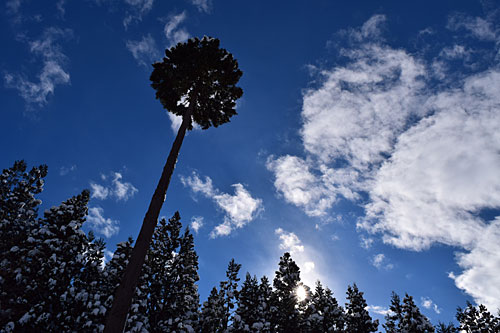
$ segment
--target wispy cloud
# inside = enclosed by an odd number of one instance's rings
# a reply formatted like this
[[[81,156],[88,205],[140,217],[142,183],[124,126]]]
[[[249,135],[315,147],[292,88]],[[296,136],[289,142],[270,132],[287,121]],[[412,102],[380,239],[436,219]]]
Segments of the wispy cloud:
[[[390,270],[394,267],[393,264],[388,261],[384,254],[380,253],[381,254],[377,254],[372,257],[371,262],[373,266],[380,270],[382,269],[386,270]]]
[[[486,40],[493,41],[497,40],[497,32],[493,24],[487,20],[483,18],[479,17],[471,17],[467,15],[461,14],[455,14],[450,16],[448,21],[447,28],[453,30],[457,30],[464,29],[468,31],[475,37],[482,40]]]
[[[364,236],[366,235],[361,235],[360,238],[360,246],[365,249],[369,249],[372,247],[374,240],[372,237]]]
[[[201,12],[210,13],[211,11],[212,6],[212,2],[209,0],[190,0],[190,1],[193,5],[197,7],[197,9]]]
[[[169,46],[173,46],[180,42],[186,41],[190,36],[186,29],[182,27],[180,27],[181,23],[182,23],[186,20],[187,16],[185,11],[176,15],[173,15],[169,17],[164,27],[164,33],[169,43]]]
[[[154,38],[149,34],[147,36],[143,36],[141,40],[137,41],[129,40],[125,43],[127,48],[132,54],[137,63],[142,66],[149,68],[153,62],[157,61],[160,57],[160,53],[156,45]]]
[[[64,176],[70,173],[71,172],[75,171],[77,168],[77,166],[76,165],[72,165],[70,166],[62,166],[59,171],[60,176]]]
[[[193,192],[202,194],[206,197],[211,199],[216,203],[217,207],[223,211],[225,215],[223,223],[216,226],[213,230],[210,235],[213,238],[220,236],[226,236],[236,229],[241,228],[253,220],[262,209],[262,200],[257,198],[253,198],[250,193],[246,190],[242,184],[233,184],[235,191],[233,195],[221,192],[213,186],[211,178],[207,176],[203,181],[195,171],[190,177],[181,177],[181,181],[183,185],[190,188]]]
[[[390,47],[381,38],[381,26],[385,17],[375,16],[360,28],[343,32],[349,39],[349,47],[341,49],[340,54],[348,61],[331,69],[317,68],[319,85],[305,92],[303,99],[301,133],[305,157],[287,155],[269,158],[268,166],[275,176],[274,186],[285,200],[301,208],[310,216],[328,216],[333,205],[340,198],[357,201],[362,195],[366,216],[357,223],[358,229],[381,235],[384,242],[402,248],[418,251],[427,249],[436,243],[460,247],[465,251],[456,257],[463,273],[451,275],[457,286],[492,309],[500,307],[500,288],[485,286],[500,286],[500,250],[496,241],[500,234],[500,220],[484,221],[479,213],[484,209],[500,208],[500,181],[498,174],[500,139],[498,132],[500,125],[500,72],[496,66],[470,74],[474,66],[468,66],[453,84],[444,84],[436,89],[433,64],[403,50]],[[499,23],[488,19],[466,18],[460,22],[451,20],[448,27],[452,29],[466,29],[472,33],[469,37],[490,40],[496,39]],[[453,45],[444,47],[441,53],[443,64],[458,57],[473,59],[465,39],[455,39]],[[498,49],[484,49],[493,60]]]
[[[125,3],[129,6],[124,19],[123,22],[124,27],[127,28],[130,24],[134,22],[138,22],[142,21],[143,16],[150,12],[154,4],[154,0],[125,0]]]
[[[90,228],[96,232],[103,235],[108,238],[118,233],[119,229],[119,221],[104,217],[104,210],[100,207],[90,207],[88,211],[87,221],[90,225]]]
[[[114,172],[111,177],[111,181],[103,185],[93,182],[90,183],[92,195],[92,197],[97,199],[104,200],[110,197],[114,198],[118,201],[122,200],[126,201],[135,195],[139,190],[129,182],[122,181],[123,175],[118,172]],[[105,181],[109,179],[108,177],[103,175],[101,180]]]
[[[428,297],[421,297],[421,305],[425,308],[434,310],[435,313],[439,314],[441,313],[441,309],[433,302],[433,300]]]
[[[26,40],[33,55],[42,59],[43,63],[43,67],[41,71],[38,75],[38,81],[31,81],[25,73],[16,74],[9,72],[5,73],[4,78],[5,86],[9,88],[13,88],[17,90],[19,94],[26,102],[28,109],[38,106],[40,107],[46,104],[49,95],[53,95],[56,85],[70,84],[70,76],[65,67],[68,58],[62,53],[59,41],[71,38],[73,34],[71,30],[67,29],[65,30],[57,28],[49,28],[45,30],[40,38],[32,41]]]

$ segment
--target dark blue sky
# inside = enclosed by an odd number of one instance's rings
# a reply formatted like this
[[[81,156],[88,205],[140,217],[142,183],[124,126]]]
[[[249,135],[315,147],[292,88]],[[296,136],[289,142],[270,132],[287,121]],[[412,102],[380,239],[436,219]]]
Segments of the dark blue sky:
[[[377,317],[389,306],[391,291],[413,295],[422,310],[433,322],[452,320],[457,306],[464,306],[467,300],[485,303],[494,311],[500,304],[500,248],[500,176],[500,96],[500,47],[499,4],[495,1],[308,1],[189,1],[119,0],[55,1],[5,0],[0,25],[2,78],[0,135],[2,168],[9,167],[16,159],[25,159],[30,165],[47,164],[50,170],[42,197],[45,208],[57,204],[87,187],[93,191],[87,227],[106,239],[110,252],[128,236],[136,236],[174,137],[172,121],[149,87],[150,64],[161,58],[164,49],[189,38],[207,35],[219,38],[222,46],[235,55],[244,74],[240,82],[244,94],[230,123],[203,131],[194,129],[185,139],[162,213],[167,218],[178,209],[185,225],[193,223],[200,262],[200,292],[203,299],[224,276],[226,265],[233,256],[242,266],[242,272],[273,277],[280,255],[289,250],[301,268],[303,280],[311,286],[317,278],[330,287],[342,304],[347,285],[355,281],[364,292],[373,315]]]

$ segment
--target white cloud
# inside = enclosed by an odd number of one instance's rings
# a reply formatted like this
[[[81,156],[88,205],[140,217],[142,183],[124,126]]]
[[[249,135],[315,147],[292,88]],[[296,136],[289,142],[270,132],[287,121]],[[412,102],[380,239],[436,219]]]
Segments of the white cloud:
[[[372,313],[385,316],[389,314],[392,314],[392,312],[389,308],[380,306],[370,305],[366,307],[366,310]]]
[[[210,13],[212,5],[210,0],[190,0],[190,1],[193,5],[197,7],[197,9],[201,12]]]
[[[142,21],[142,17],[151,11],[155,0],[125,0],[125,3],[130,6],[127,11],[126,16],[123,21],[124,25],[126,29],[132,22],[138,22]]]
[[[185,11],[176,15],[172,15],[168,20],[164,27],[164,32],[166,37],[169,42],[170,46],[173,46],[180,42],[186,41],[190,36],[188,32],[184,28],[180,28],[179,25],[184,22],[187,16]]]
[[[143,36],[143,38],[139,41],[127,40],[126,45],[127,49],[131,52],[134,58],[138,63],[140,65],[149,68],[153,62],[159,59],[160,53],[157,48],[154,38],[149,34],[147,36]]]
[[[300,240],[295,233],[291,232],[285,232],[283,229],[279,228],[275,230],[275,234],[279,236],[279,238],[281,241],[280,245],[280,249],[290,253],[291,254],[295,254],[300,252],[304,252],[304,246],[302,245]]]
[[[15,74],[8,72],[4,75],[4,79],[6,87],[16,89],[21,97],[25,100],[29,109],[34,105],[41,107],[46,104],[48,96],[53,95],[56,85],[70,84],[70,74],[64,69],[66,61],[66,56],[61,52],[61,48],[57,41],[61,39],[67,39],[72,37],[72,31],[68,29],[64,30],[57,28],[48,28],[43,33],[39,40],[28,41],[32,55],[43,58],[43,67],[41,71],[38,75],[38,82],[33,82],[23,74]]]
[[[90,184],[92,191],[92,198],[96,198],[101,200],[105,200],[109,197],[113,197],[118,201],[122,200],[125,201],[134,196],[138,191],[130,182],[123,182],[122,179],[123,178],[122,173],[114,172],[111,181],[107,183],[109,184],[103,185],[92,182]],[[108,179],[105,175],[101,175],[101,178],[104,182]]]
[[[421,305],[425,308],[434,310],[435,313],[439,314],[441,313],[441,309],[428,297],[421,297]]]
[[[380,270],[381,269],[390,270],[393,268],[393,264],[389,262],[388,261],[384,254],[380,253],[373,256],[373,257],[371,260],[372,265],[378,269]]]
[[[91,182],[90,184],[92,192],[92,198],[96,198],[102,200],[106,200],[110,193],[110,191],[107,187]]]
[[[458,253],[457,256],[459,266],[463,269],[463,272],[457,275],[452,272],[449,275],[455,282],[458,287],[474,297],[477,303],[484,304],[493,312],[500,308],[500,230],[500,217],[497,217],[492,223],[480,230],[480,235],[470,252]]]
[[[200,193],[213,200],[216,204],[225,214],[223,223],[217,225],[210,234],[212,238],[229,235],[234,229],[241,228],[253,220],[262,209],[262,200],[257,198],[253,198],[250,193],[246,190],[242,184],[233,184],[235,191],[234,195],[223,193],[213,187],[211,178],[207,176],[204,181],[200,179],[197,173],[193,172],[191,176],[187,177],[181,177],[181,181],[184,186],[189,187],[196,193]]]
[[[204,226],[204,218],[200,216],[196,217],[192,217],[191,224],[190,223],[190,228],[196,233],[198,233],[199,229]]]
[[[321,216],[325,215],[325,211],[330,208],[335,201],[336,197],[335,192],[329,191],[317,177],[310,172],[307,162],[295,156],[286,155],[275,159],[270,157],[267,162],[267,168],[274,173],[276,177],[274,183],[275,187],[284,197],[286,201],[291,203],[304,209],[307,214],[311,216]]]
[[[275,187],[285,200],[299,207],[312,216],[326,216],[339,196],[362,203],[367,215],[358,222],[358,229],[381,235],[384,242],[401,248],[419,251],[438,243],[461,248],[464,252],[456,257],[463,272],[450,274],[457,286],[492,309],[500,307],[500,289],[490,286],[500,286],[500,251],[498,247],[499,218],[493,222],[483,220],[479,213],[484,209],[500,209],[500,179],[497,174],[500,162],[500,71],[497,66],[470,75],[470,66],[460,80],[440,86],[427,84],[435,78],[433,65],[401,49],[394,49],[382,43],[377,26],[384,20],[377,15],[360,29],[348,32],[356,43],[339,52],[349,60],[344,65],[321,70],[320,85],[304,93],[302,116],[303,123],[301,131],[305,158],[287,155],[269,158],[268,167],[275,175]],[[453,29],[466,28],[477,38],[490,41],[497,30],[495,22],[467,18],[464,23],[448,24]],[[463,44],[442,49],[442,62],[461,56],[466,58],[469,48]],[[358,201],[360,195],[366,196],[368,200]]]
[[[101,234],[108,238],[118,233],[119,229],[119,221],[113,220],[109,218],[106,218],[103,216],[104,212],[101,207],[90,207],[88,211],[87,221],[90,225],[91,229],[92,229],[96,232]]]

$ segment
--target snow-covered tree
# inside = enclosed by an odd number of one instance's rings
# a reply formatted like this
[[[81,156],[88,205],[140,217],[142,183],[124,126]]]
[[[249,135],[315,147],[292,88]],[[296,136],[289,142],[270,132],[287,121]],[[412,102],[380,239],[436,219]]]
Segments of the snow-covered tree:
[[[198,272],[198,257],[194,249],[194,238],[187,226],[186,229],[180,241],[180,247],[178,255],[174,257],[169,274],[174,278],[174,283],[170,286],[174,292],[174,301],[173,305],[168,304],[170,311],[174,315],[175,331],[184,332],[194,332],[198,327],[198,318],[199,298],[198,289],[196,283],[199,279]]]
[[[476,307],[469,302],[467,302],[467,307],[464,309],[458,308],[456,317],[460,324],[458,329],[464,332],[470,333],[475,332],[483,333],[498,332],[500,331],[500,314],[496,317],[490,313],[484,305],[480,305]]]
[[[75,331],[84,329],[90,331],[100,331],[103,327],[101,322],[106,312],[105,301],[108,295],[107,291],[102,289],[104,251],[105,247],[105,242],[101,239],[95,239],[93,233],[89,232],[88,237],[88,241],[85,245],[84,255],[85,255],[83,268],[80,273],[74,279],[71,286],[75,287],[73,293],[71,288],[61,295],[61,300],[68,311],[68,315],[63,319],[67,322],[63,325]]]
[[[361,333],[376,332],[378,327],[378,320],[373,320],[366,309],[367,305],[365,300],[363,296],[363,292],[359,291],[358,287],[354,283],[353,286],[348,286],[347,294],[347,298],[348,302],[345,307],[345,314],[346,328],[347,332],[354,333]]]
[[[222,292],[218,291],[215,286],[211,291],[211,292],[207,300],[203,304],[200,316],[200,332],[205,333],[222,332],[222,321],[224,317],[225,313],[224,302],[224,296]]]
[[[85,190],[79,195],[69,199],[58,206],[45,211],[44,218],[39,220],[37,228],[31,232],[28,241],[31,245],[25,260],[29,263],[21,273],[26,282],[25,294],[30,303],[29,309],[19,320],[19,324],[27,330],[65,331],[70,329],[66,324],[75,319],[71,317],[71,309],[66,306],[68,299],[79,297],[79,290],[74,286],[74,282],[81,274],[85,265],[85,253],[87,249],[88,239],[81,228],[87,213],[87,205],[89,198],[89,192]],[[85,294],[80,295],[84,299],[89,296]]]
[[[307,331],[314,332],[343,332],[344,326],[344,315],[342,307],[338,305],[337,301],[333,296],[332,291],[328,288],[324,289],[320,281],[317,281],[315,291],[311,297],[311,301],[306,311],[304,320]]]
[[[235,310],[236,302],[238,298],[238,280],[239,282],[238,274],[242,264],[237,264],[234,259],[230,259],[226,273],[226,280],[220,282],[220,292],[222,293],[224,300],[224,314],[222,318],[222,331],[226,331],[231,317]]]
[[[273,282],[274,289],[272,296],[272,306],[271,311],[272,317],[271,330],[275,332],[282,332],[291,333],[300,331],[301,319],[300,313],[298,307],[297,288],[300,283],[300,269],[292,259],[289,253],[287,251],[280,259],[278,272],[277,270]]]
[[[238,300],[237,304],[238,304],[233,320],[231,331],[234,332],[249,332],[254,331],[252,328],[255,323],[259,323],[261,318],[260,317],[259,305],[260,301],[259,298],[260,294],[259,285],[256,275],[252,277],[248,272],[239,292]]]
[[[259,288],[259,302],[257,306],[259,315],[258,316],[258,322],[254,323],[251,327],[257,332],[271,332],[271,325],[272,317],[270,309],[271,308],[272,288],[267,277],[263,276],[260,283]]]
[[[180,243],[180,232],[182,227],[179,214],[176,212],[173,217],[168,220],[162,219],[154,232],[152,241],[145,265],[149,268],[147,274],[148,276],[150,297],[147,310],[149,315],[149,320],[152,331],[170,331],[174,323],[175,316],[171,307],[175,306],[175,291],[171,286],[177,277],[169,273],[174,257],[178,254]],[[144,273],[145,267],[142,268]]]
[[[413,302],[413,297],[406,294],[402,304],[400,298],[394,291],[391,298],[390,313],[386,315],[386,323],[383,325],[387,332],[420,333],[430,333],[436,331],[426,316],[423,315],[417,305]]]
[[[28,269],[24,266],[29,265],[26,259],[27,253],[32,245],[29,241],[30,234],[37,225],[36,219],[40,200],[34,197],[43,190],[43,179],[47,174],[47,166],[34,167],[28,173],[26,162],[17,160],[11,168],[3,170],[0,176],[0,298],[0,330],[10,331],[15,329],[17,321],[28,311],[30,303],[25,292],[28,277],[22,274]]]
[[[458,331],[457,329],[451,321],[449,324],[442,323],[444,322],[439,322],[437,326],[436,324],[435,331],[437,333],[457,333]]]

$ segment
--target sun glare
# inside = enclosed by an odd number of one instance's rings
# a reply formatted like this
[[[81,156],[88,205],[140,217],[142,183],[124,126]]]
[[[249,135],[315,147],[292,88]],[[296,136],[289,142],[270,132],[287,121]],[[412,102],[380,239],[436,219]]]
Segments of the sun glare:
[[[304,300],[306,300],[305,299],[307,295],[306,289],[302,286],[298,286],[296,289],[296,293],[298,301],[300,302]]]

